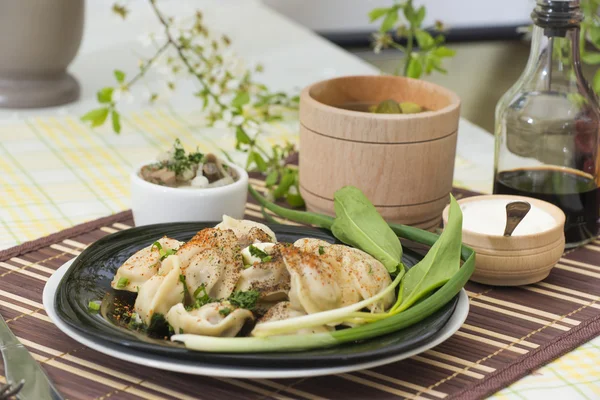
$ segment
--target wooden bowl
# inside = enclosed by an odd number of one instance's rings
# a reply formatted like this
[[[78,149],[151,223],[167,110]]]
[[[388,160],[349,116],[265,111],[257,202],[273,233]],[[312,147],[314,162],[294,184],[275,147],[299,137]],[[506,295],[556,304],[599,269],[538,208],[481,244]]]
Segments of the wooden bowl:
[[[358,186],[378,209],[386,220],[429,229],[438,226],[452,186],[460,106],[460,100],[453,92],[432,83],[403,77],[385,76],[349,76],[318,82],[304,89],[300,97],[300,190],[310,211],[334,215],[333,196],[336,190],[346,185]],[[431,111],[414,114],[377,114],[343,109],[338,106],[353,103],[377,103],[389,99],[414,102]]]
[[[462,229],[463,243],[475,250],[476,254],[476,268],[470,280],[485,284],[501,286],[511,286],[531,284],[545,279],[564,252],[565,240],[564,233],[565,215],[561,209],[550,203],[536,199],[527,197],[506,195],[485,195],[466,198],[458,201],[461,207],[470,202],[490,200],[520,200],[529,202],[533,206],[538,207],[552,216],[557,223],[552,228],[539,233],[507,237],[499,235],[489,235]],[[449,206],[443,210],[443,220],[445,226],[448,219]],[[499,212],[506,212],[502,208]]]

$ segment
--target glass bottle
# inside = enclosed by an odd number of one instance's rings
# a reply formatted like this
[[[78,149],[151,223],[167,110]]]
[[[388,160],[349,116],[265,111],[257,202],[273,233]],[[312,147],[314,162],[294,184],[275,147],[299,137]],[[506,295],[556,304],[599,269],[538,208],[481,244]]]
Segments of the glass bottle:
[[[495,153],[494,194],[514,194],[538,198],[553,203],[562,209],[566,216],[565,233],[567,248],[582,245],[594,239],[599,233],[600,193],[599,125],[600,115],[596,96],[582,75],[579,50],[580,23],[582,18],[578,0],[538,0],[532,15],[534,24],[530,55],[525,69],[518,81],[506,92],[497,105],[495,119]]]

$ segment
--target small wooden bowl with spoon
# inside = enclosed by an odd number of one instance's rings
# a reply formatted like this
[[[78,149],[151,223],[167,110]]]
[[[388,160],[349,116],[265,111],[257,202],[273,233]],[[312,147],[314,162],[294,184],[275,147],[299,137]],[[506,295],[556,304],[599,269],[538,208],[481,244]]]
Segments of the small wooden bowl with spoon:
[[[463,212],[463,242],[476,251],[476,268],[470,280],[480,283],[501,286],[511,286],[531,284],[545,279],[563,254],[565,242],[564,233],[565,214],[559,208],[547,202],[528,197],[505,195],[486,195],[466,198],[458,201]],[[444,226],[448,217],[448,207],[443,212]]]

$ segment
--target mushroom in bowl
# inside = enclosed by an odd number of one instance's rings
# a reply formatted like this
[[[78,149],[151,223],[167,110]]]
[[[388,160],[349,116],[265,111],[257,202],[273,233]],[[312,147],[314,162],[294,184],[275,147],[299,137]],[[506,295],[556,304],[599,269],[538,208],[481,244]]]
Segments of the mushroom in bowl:
[[[156,161],[144,163],[141,167],[135,169],[131,176],[131,200],[133,215],[137,226],[157,223],[189,221],[218,221],[224,213],[239,218],[243,218],[247,196],[248,175],[243,168],[220,159],[212,154],[203,154],[197,151],[186,153],[178,139],[170,150],[160,155]]]

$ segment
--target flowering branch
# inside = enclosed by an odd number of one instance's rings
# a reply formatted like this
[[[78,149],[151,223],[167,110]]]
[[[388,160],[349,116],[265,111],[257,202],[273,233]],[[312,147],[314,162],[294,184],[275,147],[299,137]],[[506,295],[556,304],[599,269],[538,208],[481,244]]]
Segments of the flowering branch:
[[[287,158],[296,151],[292,144],[276,145],[267,150],[259,144],[259,138],[267,123],[283,119],[289,111],[295,112],[298,107],[298,96],[290,96],[282,92],[272,92],[264,85],[253,81],[253,73],[263,72],[260,65],[252,70],[243,67],[242,62],[227,50],[231,42],[225,35],[215,38],[204,23],[202,13],[197,10],[190,27],[178,27],[173,20],[162,13],[155,0],[148,1],[164,32],[164,41],[152,39],[156,48],[154,55],[141,63],[138,73],[127,82],[124,71],[114,70],[117,87],[106,87],[98,91],[97,96],[100,107],[85,114],[81,119],[90,123],[92,127],[103,125],[110,114],[113,130],[117,133],[121,131],[120,116],[117,107],[122,96],[151,69],[162,62],[169,75],[187,74],[199,84],[200,89],[195,94],[202,102],[202,109],[206,111],[209,126],[229,127],[235,129],[236,149],[247,154],[246,170],[262,172],[266,177],[266,183],[271,198],[275,200],[285,198],[292,206],[302,206],[304,202],[300,196],[297,169],[286,165]],[[129,11],[123,5],[113,5],[113,11],[125,19]],[[170,80],[166,83],[170,90],[175,90],[175,81]],[[159,95],[154,92],[149,99],[152,103]],[[231,160],[228,154],[223,153]]]

